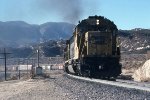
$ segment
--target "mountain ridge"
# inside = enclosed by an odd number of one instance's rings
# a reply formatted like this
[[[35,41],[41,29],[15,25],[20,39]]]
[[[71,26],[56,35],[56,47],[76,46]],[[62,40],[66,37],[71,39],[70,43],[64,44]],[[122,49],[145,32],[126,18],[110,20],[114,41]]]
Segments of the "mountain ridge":
[[[23,21],[13,21],[1,22],[0,20],[0,43],[1,43],[0,47],[11,47],[11,45],[16,46],[27,45],[31,43],[38,43],[42,41],[48,40],[52,40],[56,39],[65,38],[63,39],[69,38],[72,32],[75,25],[64,22],[49,22],[39,25],[33,24],[29,24]]]

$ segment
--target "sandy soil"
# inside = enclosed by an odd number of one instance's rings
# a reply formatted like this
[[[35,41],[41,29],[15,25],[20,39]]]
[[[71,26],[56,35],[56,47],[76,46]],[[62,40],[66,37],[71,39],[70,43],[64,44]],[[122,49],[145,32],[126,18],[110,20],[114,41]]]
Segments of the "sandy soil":
[[[23,100],[21,99],[26,100],[56,100],[54,99],[59,97],[61,93],[63,95],[63,90],[62,92],[60,87],[60,90],[58,86],[56,87],[53,81],[56,77],[56,76],[59,77],[59,73],[56,74],[58,75],[53,74],[50,78],[45,79],[41,77],[37,77],[34,79],[30,79],[22,81],[17,80],[1,82],[0,85],[1,89],[0,87],[0,96],[1,100]],[[62,97],[63,100],[63,96]]]

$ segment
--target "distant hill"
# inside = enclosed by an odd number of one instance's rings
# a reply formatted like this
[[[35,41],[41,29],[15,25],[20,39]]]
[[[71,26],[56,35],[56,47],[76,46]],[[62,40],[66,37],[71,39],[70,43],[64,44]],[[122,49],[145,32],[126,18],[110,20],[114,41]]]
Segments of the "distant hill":
[[[45,23],[41,25],[37,25],[29,24],[25,22],[21,21],[10,21],[6,22],[0,22],[0,47],[11,47],[26,46],[30,45],[32,43],[38,43],[42,41],[52,40],[56,40],[61,39],[61,38],[66,39],[70,37],[73,31],[74,27],[74,25],[72,24],[60,22],[61,23],[51,22]]]
[[[41,34],[39,31],[39,26],[37,25],[31,25],[21,21],[11,21],[7,22],[0,22],[0,40],[1,44],[0,42],[1,45],[0,46],[11,46],[24,45],[29,43],[36,42],[40,40]]]
[[[56,23],[58,22],[50,22],[40,25],[40,31],[44,39],[48,39],[46,40],[53,39],[51,40],[65,39],[69,38],[72,34],[73,30],[75,26],[75,25],[67,23],[62,22]]]

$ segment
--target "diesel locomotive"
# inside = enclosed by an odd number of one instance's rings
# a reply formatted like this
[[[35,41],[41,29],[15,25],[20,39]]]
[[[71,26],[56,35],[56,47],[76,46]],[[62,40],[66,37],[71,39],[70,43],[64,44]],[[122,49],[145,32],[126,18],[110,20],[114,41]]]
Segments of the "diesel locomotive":
[[[76,75],[87,77],[106,78],[111,78],[111,77],[115,78],[119,75],[121,74],[121,64],[119,63],[120,61],[120,51],[119,40],[117,35],[118,31],[117,27],[113,22],[106,18],[102,16],[89,16],[89,18],[82,20],[75,28],[72,37],[68,40],[66,42],[66,47],[64,50],[64,60],[65,58],[64,68],[65,72],[70,73]]]

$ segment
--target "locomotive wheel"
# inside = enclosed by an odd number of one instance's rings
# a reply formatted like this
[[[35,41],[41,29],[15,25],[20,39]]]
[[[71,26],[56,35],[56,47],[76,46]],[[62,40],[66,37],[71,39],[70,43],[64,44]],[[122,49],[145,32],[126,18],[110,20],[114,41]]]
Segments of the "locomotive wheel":
[[[78,76],[81,76],[80,65],[81,64],[77,64],[77,72],[76,72]]]
[[[83,72],[82,71],[82,76],[85,77],[90,77],[90,72],[91,71],[87,70]]]
[[[90,77],[90,73],[89,70],[85,70],[83,65],[78,64],[77,67],[77,75],[85,77]]]
[[[66,73],[69,73],[68,67],[68,63],[67,65],[66,63],[64,69]]]

